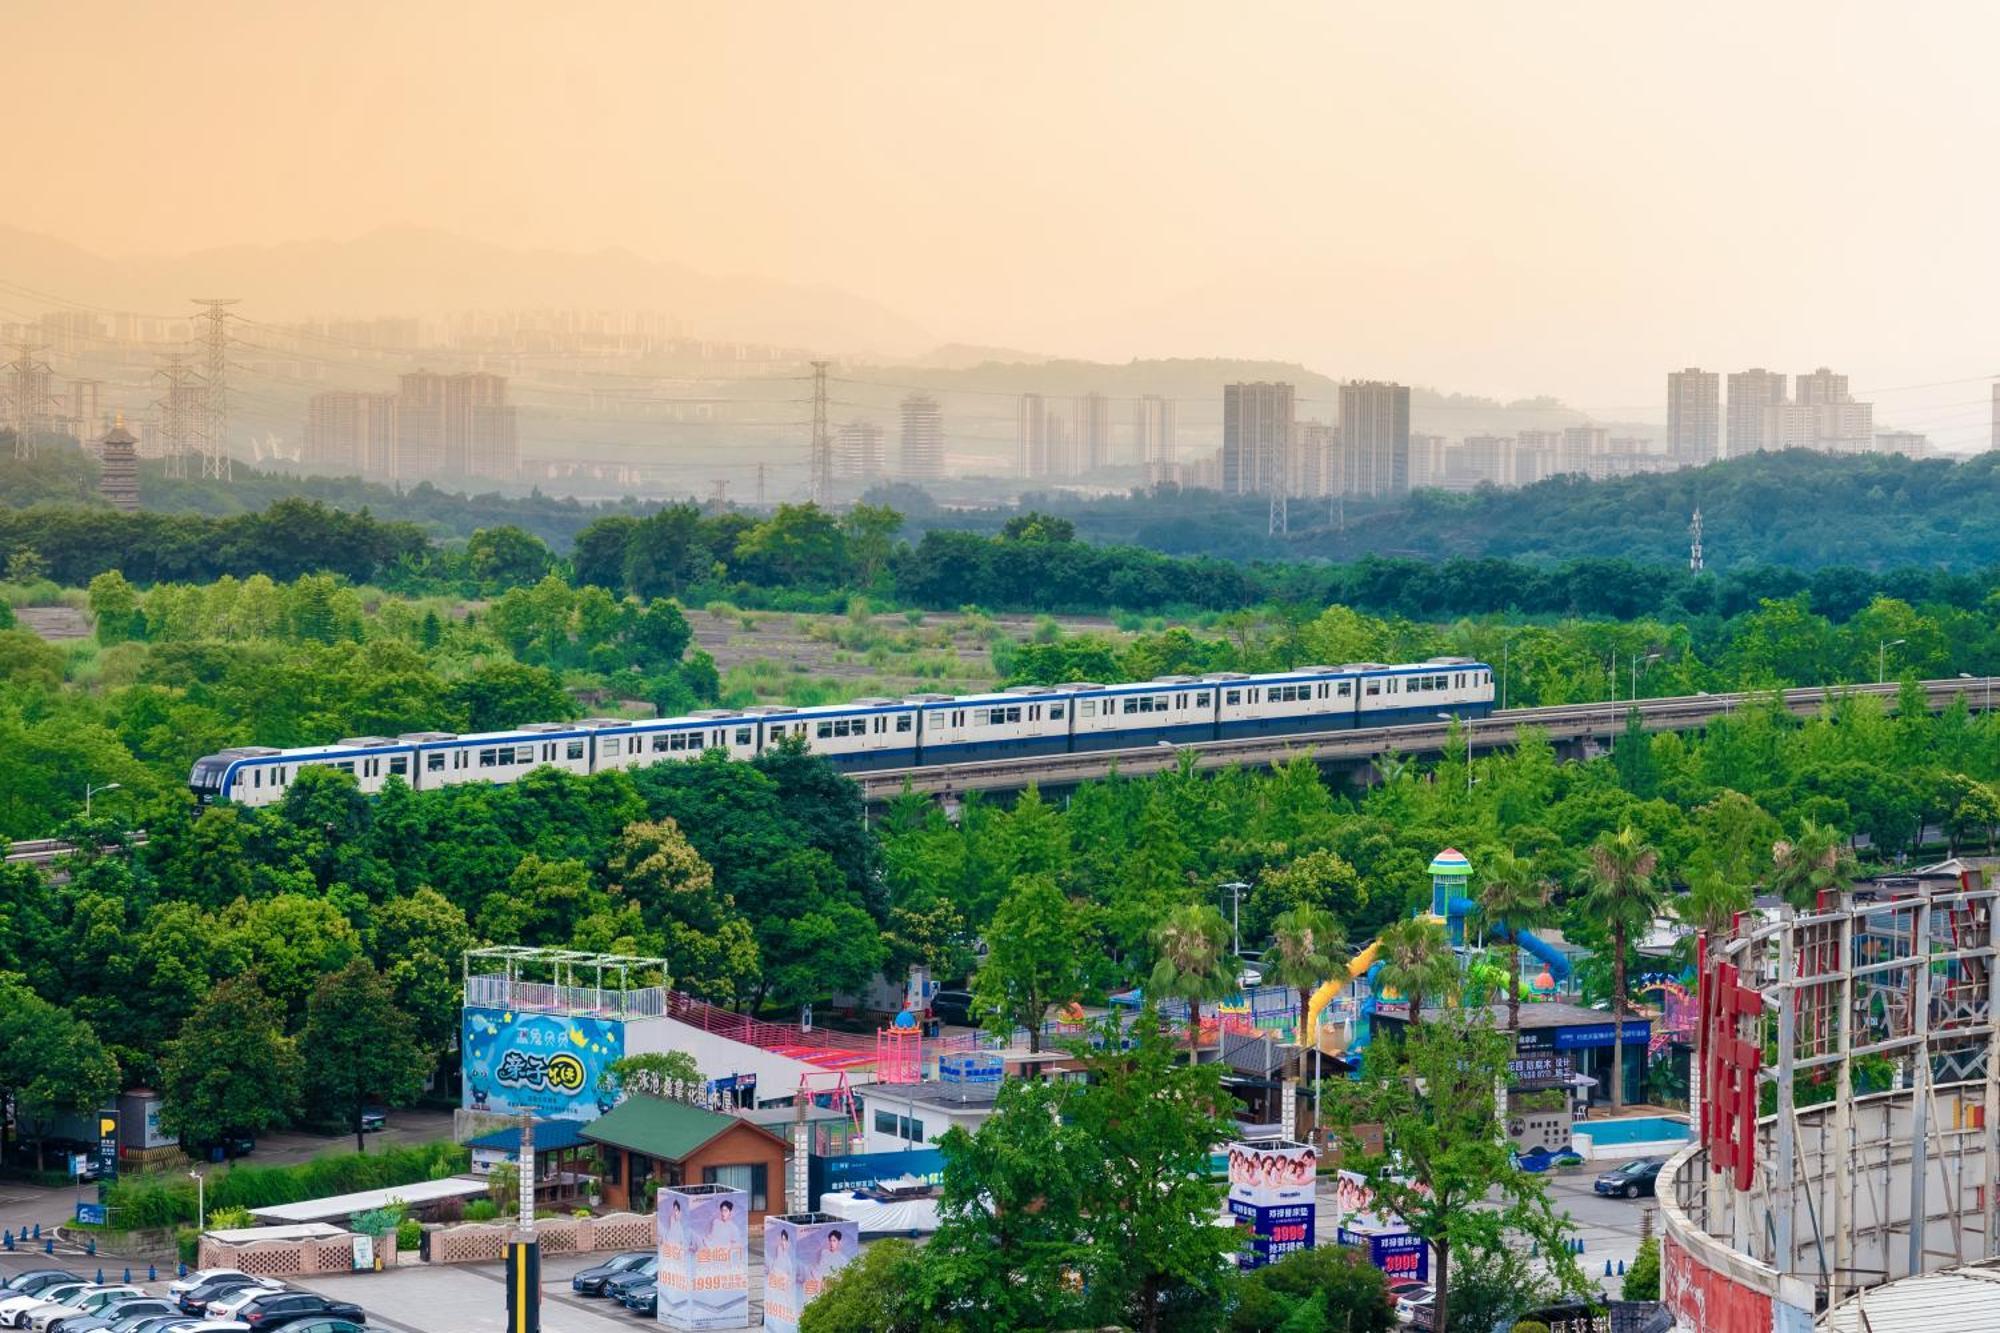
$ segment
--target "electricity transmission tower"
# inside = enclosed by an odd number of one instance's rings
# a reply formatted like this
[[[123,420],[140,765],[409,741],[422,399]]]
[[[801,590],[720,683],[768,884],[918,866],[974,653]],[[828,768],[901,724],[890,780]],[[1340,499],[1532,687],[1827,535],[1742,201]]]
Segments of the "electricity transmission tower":
[[[16,358],[4,368],[9,372],[9,421],[14,432],[14,457],[18,460],[31,460],[36,457],[37,437],[48,429],[52,407],[50,387],[51,371],[47,363],[39,360],[36,354],[42,350],[42,346],[24,341],[16,344]]]
[[[154,404],[160,409],[161,444],[165,476],[183,480],[187,474],[187,462],[196,428],[195,417],[200,413],[202,392],[197,378],[181,353],[165,354],[164,365],[154,374],[166,382],[165,395]]]
[[[196,298],[194,303],[206,307],[206,328],[201,339],[205,355],[201,412],[196,434],[200,444],[202,479],[231,480],[230,458],[226,450],[227,418],[227,308],[237,303],[237,299]]]
[[[1273,491],[1269,493],[1268,508],[1267,535],[1287,535],[1289,530],[1288,495],[1281,491]]]
[[[827,373],[830,362],[813,360],[813,409],[811,447],[810,499],[822,508],[830,507],[832,498],[832,445],[828,420]]]

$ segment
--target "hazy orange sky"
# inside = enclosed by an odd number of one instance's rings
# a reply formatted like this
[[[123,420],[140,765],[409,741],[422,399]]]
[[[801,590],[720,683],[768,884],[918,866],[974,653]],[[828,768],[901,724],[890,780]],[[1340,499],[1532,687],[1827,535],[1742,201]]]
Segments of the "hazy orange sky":
[[[793,3],[110,3],[10,0],[0,10],[0,81],[11,116],[6,220],[112,254],[355,234],[388,224],[421,223],[509,244],[629,249],[701,268],[836,285],[884,302],[946,339],[1100,357],[1224,354],[1294,358],[1337,376],[1380,376],[1498,395],[1552,392],[1598,412],[1662,415],[1663,372],[1678,365],[1846,368],[1862,391],[2000,372],[1996,346],[2000,8],[1990,4],[1604,3]],[[1984,427],[1979,384],[1879,398],[1878,421],[1930,430],[1942,444]]]

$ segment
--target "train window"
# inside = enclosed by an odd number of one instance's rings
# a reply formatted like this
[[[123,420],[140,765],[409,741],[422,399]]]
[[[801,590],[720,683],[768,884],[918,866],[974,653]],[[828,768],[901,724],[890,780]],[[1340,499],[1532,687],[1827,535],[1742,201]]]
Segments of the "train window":
[[[1260,689],[1252,687],[1247,692],[1247,702],[1254,704],[1260,702]]]
[[[482,768],[497,766],[500,762],[498,749],[482,749],[479,753],[479,763]]]
[[[911,714],[898,714],[895,720],[895,730],[899,733],[906,733],[912,731],[913,721]]]
[[[1381,692],[1381,681],[1378,679],[1372,679],[1366,682],[1366,694],[1370,696],[1378,696]]]
[[[829,721],[822,721],[817,724],[816,731],[816,736],[821,739],[830,738],[833,733],[833,724]]]
[[[1236,706],[1240,705],[1242,692],[1239,690],[1229,690],[1224,693],[1224,701],[1227,706]]]
[[[252,787],[262,788],[262,769],[253,770],[253,776]]]
[[[338,761],[332,766],[345,773],[352,774],[355,772],[355,764],[351,761]]]
[[[753,729],[749,727],[739,727],[736,731],[736,744],[746,746],[753,743]]]
[[[1351,696],[1352,691],[1352,686],[1351,682],[1343,681],[1338,683],[1337,692],[1338,696],[1343,698]]]
[[[665,732],[656,732],[651,735],[650,748],[654,753],[667,752],[670,746],[670,734]]]
[[[1139,711],[1140,705],[1140,700],[1132,696],[1126,696],[1123,701],[1122,711],[1126,714],[1133,714]]]
[[[566,742],[566,758],[570,760],[580,760],[584,758],[585,752],[585,742],[579,738]]]
[[[516,747],[514,759],[515,763],[532,763],[534,759],[534,747],[530,745]]]
[[[445,756],[443,752],[432,752],[425,755],[425,772],[442,772],[445,766]]]
[[[409,761],[408,756],[391,756],[390,763],[390,773],[395,776],[405,776],[409,770]]]
[[[1097,712],[1097,701],[1089,699],[1079,701],[1079,717],[1094,717]]]
[[[1065,715],[1064,705],[1058,704],[1049,705],[1048,715],[1051,720],[1062,720]]]

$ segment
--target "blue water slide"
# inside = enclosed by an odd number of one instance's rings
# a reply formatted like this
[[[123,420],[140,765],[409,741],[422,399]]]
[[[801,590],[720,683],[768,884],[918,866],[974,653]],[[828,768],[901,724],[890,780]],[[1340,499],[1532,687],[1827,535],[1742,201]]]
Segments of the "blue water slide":
[[[1518,946],[1544,964],[1548,969],[1552,978],[1559,983],[1568,981],[1572,970],[1568,958],[1553,946],[1528,931],[1520,931]],[[1478,910],[1477,904],[1470,899],[1453,898],[1448,905],[1449,915],[1455,925]],[[1505,942],[1512,938],[1513,933],[1500,923],[1487,923],[1488,934],[1495,939]],[[1454,939],[1462,939],[1462,927],[1453,931]]]

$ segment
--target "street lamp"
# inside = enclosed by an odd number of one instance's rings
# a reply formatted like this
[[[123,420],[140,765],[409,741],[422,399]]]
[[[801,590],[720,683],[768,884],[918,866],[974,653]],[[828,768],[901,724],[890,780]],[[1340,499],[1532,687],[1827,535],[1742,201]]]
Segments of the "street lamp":
[[[205,1231],[205,1180],[201,1173],[190,1170],[187,1174],[197,1183],[197,1232]]]
[[[1636,682],[1637,666],[1641,660],[1649,663],[1659,659],[1663,655],[1659,652],[1654,652],[1643,655],[1643,660],[1638,652],[1631,655],[1631,701],[1636,703]]]
[[[1242,894],[1251,888],[1250,884],[1240,881],[1230,881],[1219,886],[1221,890],[1228,891],[1232,894],[1232,930],[1234,941],[1234,953],[1240,957],[1241,953],[1240,924],[1240,901]]]
[[[87,784],[86,791],[86,821],[90,818],[92,797],[98,793],[121,789],[122,784],[115,782],[93,786]]]
[[[1878,641],[1878,684],[1885,683],[1886,677],[1885,663],[1886,659],[1886,647],[1891,646],[1899,646],[1907,643],[1907,639],[1899,638],[1898,640]]]

